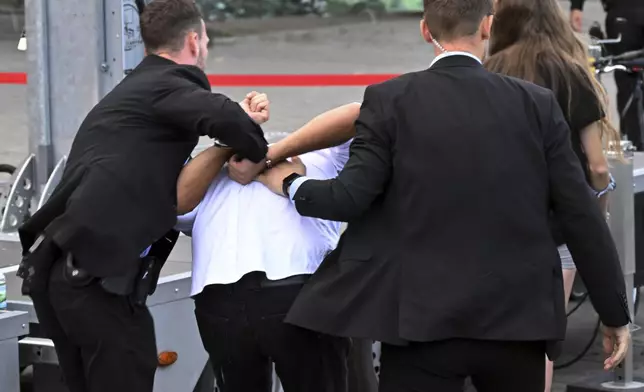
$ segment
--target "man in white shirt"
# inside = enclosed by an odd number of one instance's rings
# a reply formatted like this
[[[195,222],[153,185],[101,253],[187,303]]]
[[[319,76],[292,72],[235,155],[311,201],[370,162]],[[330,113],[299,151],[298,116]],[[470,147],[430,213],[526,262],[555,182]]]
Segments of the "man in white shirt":
[[[284,318],[300,289],[328,253],[336,247],[340,234],[340,223],[301,217],[288,199],[276,195],[257,181],[243,186],[229,177],[228,167],[221,169],[234,152],[214,145],[187,164],[178,181],[178,211],[185,214],[178,218],[177,230],[193,234],[193,269],[192,294],[195,300],[195,312],[203,343],[215,371],[221,392],[269,392],[271,387],[273,362],[285,392],[347,392],[347,359],[351,342],[347,339],[329,336],[283,323]],[[306,176],[318,179],[335,178],[348,159],[350,139],[354,133],[353,124],[359,113],[359,104],[348,104],[320,115],[292,134],[269,148],[268,164],[309,151],[299,158],[306,167]]]

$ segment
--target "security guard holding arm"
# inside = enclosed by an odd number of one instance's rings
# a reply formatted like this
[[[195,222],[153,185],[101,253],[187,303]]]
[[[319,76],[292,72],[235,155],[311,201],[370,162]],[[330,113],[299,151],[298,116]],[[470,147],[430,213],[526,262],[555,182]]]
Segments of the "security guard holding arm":
[[[605,23],[607,36],[612,39],[621,36],[621,41],[616,44],[607,45],[607,49],[613,54],[620,54],[625,52],[644,48],[644,0],[601,0],[607,14]],[[639,151],[644,150],[642,128],[637,117],[637,106],[632,104],[624,114],[624,110],[635,88],[638,76],[621,71],[615,71],[615,81],[618,89],[617,104],[620,115],[620,125],[622,134],[626,134],[628,138]],[[581,32],[584,0],[571,0],[571,10],[570,17],[571,25],[577,32]]]
[[[148,55],[138,67],[92,109],[83,122],[74,140],[62,180],[46,204],[19,229],[24,254],[19,274],[23,279],[23,293],[31,296],[43,333],[53,340],[65,381],[70,392],[152,392],[157,362],[156,342],[152,317],[145,305],[145,298],[152,292],[162,265],[172,249],[178,233],[171,230],[176,221],[177,198],[176,185],[180,171],[201,136],[215,138],[254,162],[263,160],[268,149],[260,124],[268,118],[268,112],[251,113],[248,102],[239,104],[220,94],[214,94],[204,72],[208,40],[204,23],[193,0],[155,0],[146,7],[141,16],[141,33]]]

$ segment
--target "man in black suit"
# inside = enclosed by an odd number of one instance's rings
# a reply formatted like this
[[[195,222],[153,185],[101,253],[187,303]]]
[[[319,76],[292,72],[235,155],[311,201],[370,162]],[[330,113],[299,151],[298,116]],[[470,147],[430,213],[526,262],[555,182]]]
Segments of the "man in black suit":
[[[336,249],[329,255],[294,302],[286,322],[333,335],[375,339],[383,342],[380,391],[461,391],[466,377],[470,376],[479,392],[542,392],[544,388],[544,352],[554,359],[566,329],[560,261],[547,221],[552,208],[562,224],[568,245],[605,327],[603,336],[610,355],[604,366],[611,369],[623,359],[629,337],[629,317],[621,268],[608,226],[586,184],[583,173],[570,144],[569,128],[552,92],[523,81],[487,72],[480,64],[493,20],[491,0],[425,0],[421,32],[426,42],[433,43],[438,56],[427,70],[410,73],[366,89],[348,162],[336,179],[321,181],[307,179],[298,161],[280,164],[258,178],[274,191],[292,198],[301,215],[350,222]]]
[[[160,268],[172,249],[178,233],[171,231],[176,222],[176,184],[179,173],[201,136],[215,138],[255,162],[263,160],[267,151],[267,144],[259,124],[268,118],[267,110],[251,111],[249,106],[256,106],[252,95],[239,105],[220,94],[214,94],[204,72],[208,40],[204,23],[193,0],[154,0],[141,14],[141,33],[148,55],[139,66],[93,108],[82,123],[73,143],[63,178],[49,200],[19,231],[25,255],[19,275],[24,278],[23,292],[31,295],[44,335],[53,339],[65,380],[71,392],[129,391],[152,392],[157,356],[153,321],[145,305],[145,297],[153,291]]]

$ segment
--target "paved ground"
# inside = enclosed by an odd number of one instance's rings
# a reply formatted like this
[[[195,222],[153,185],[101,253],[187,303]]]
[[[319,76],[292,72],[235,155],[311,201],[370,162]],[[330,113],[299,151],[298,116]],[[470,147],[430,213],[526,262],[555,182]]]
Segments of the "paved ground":
[[[233,45],[218,45],[212,49],[208,69],[211,73],[395,73],[426,68],[432,59],[432,49],[423,42],[418,33],[418,17],[406,17],[374,23],[351,24],[314,29],[294,30],[287,32],[274,32],[237,37]],[[268,132],[275,133],[292,131],[315,115],[325,110],[348,102],[361,100],[363,91],[362,87],[335,88],[265,88],[272,101],[272,118],[265,128]],[[25,86],[0,85],[0,163],[18,164],[27,152],[28,130],[27,126]],[[584,306],[570,318],[568,339],[563,360],[571,358],[584,347],[594,327],[594,314],[588,305]],[[569,368],[557,372],[555,392],[563,392],[566,384],[600,373],[601,355],[597,343],[585,359]],[[17,37],[10,39],[3,33],[0,37],[0,71],[23,71],[25,67],[25,54],[16,51]],[[586,21],[588,25],[593,20],[603,21],[604,17],[597,1],[587,1]],[[644,377],[643,344],[638,344],[634,352],[639,374]],[[222,88],[217,90],[239,99],[247,92],[248,88]],[[614,94],[614,85],[611,78],[607,78],[606,85],[610,93]]]

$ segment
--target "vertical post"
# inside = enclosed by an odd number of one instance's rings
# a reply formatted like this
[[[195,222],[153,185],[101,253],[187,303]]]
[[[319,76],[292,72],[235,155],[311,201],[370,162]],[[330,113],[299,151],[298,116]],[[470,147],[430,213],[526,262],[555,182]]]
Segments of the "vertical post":
[[[104,0],[105,49],[103,61],[101,67],[104,72],[101,83],[101,94],[105,94],[113,88],[142,61],[144,54],[144,49],[139,26],[139,11],[135,0]]]
[[[82,0],[58,0],[48,6],[48,27],[49,71],[50,115],[51,138],[54,162],[67,155],[74,137],[83,119],[99,99],[100,65],[103,57],[104,35],[102,2]]]
[[[609,224],[619,254],[625,280],[629,311],[632,320],[634,319],[633,296],[632,297],[635,269],[635,237],[633,155],[630,142],[622,142],[624,156],[622,161],[613,156],[609,156],[611,165],[611,171],[618,186],[610,197],[609,212],[610,210]],[[631,343],[626,357],[614,372],[614,378],[612,382],[605,383],[603,386],[607,388],[618,388],[622,389],[639,388],[643,385],[633,385],[638,383],[633,383],[633,355]]]
[[[28,43],[28,106],[30,153],[36,156],[36,172],[33,180],[36,190],[40,192],[52,172],[54,164],[67,155],[74,137],[85,116],[99,100],[118,84],[143,58],[144,52],[140,34],[138,9],[135,0],[57,0],[54,8],[49,0],[26,0],[26,27]]]
[[[33,184],[36,192],[40,192],[40,186],[46,182],[53,165],[50,116],[49,73],[48,6],[47,0],[26,0],[25,5],[26,28],[29,38],[29,44],[27,48],[27,65],[28,79],[27,94],[29,98],[27,102],[30,153],[38,157],[34,172]]]

